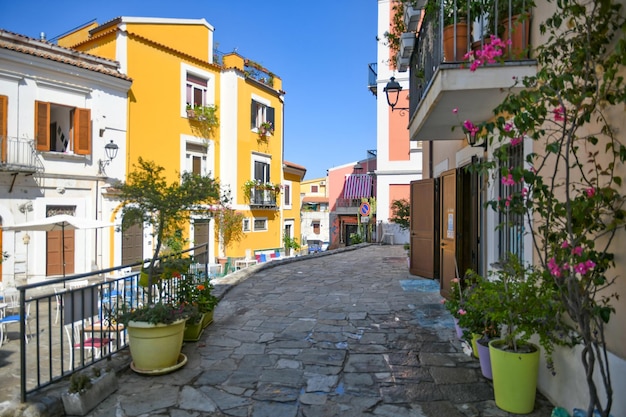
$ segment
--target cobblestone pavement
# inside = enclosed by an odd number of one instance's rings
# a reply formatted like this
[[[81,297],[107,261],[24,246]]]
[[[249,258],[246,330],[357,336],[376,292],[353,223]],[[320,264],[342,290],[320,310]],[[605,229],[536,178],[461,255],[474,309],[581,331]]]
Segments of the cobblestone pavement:
[[[199,342],[185,344],[183,351],[189,362],[177,372],[161,376],[142,376],[126,368],[119,373],[120,388],[91,413],[92,417],[158,416],[321,417],[383,416],[416,417],[511,416],[495,406],[491,382],[481,375],[478,361],[464,354],[455,334],[451,317],[442,307],[436,281],[422,279],[408,274],[405,250],[400,246],[365,245],[301,258],[296,261],[277,263],[271,267],[251,267],[215,284],[223,297],[215,312],[214,321],[204,332]],[[553,407],[539,394],[532,417],[549,417]]]

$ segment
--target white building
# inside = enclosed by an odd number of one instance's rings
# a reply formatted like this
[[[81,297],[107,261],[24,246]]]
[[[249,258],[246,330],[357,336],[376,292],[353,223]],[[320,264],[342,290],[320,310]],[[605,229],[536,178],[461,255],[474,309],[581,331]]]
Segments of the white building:
[[[127,95],[132,81],[119,71],[117,62],[74,51],[43,41],[0,30],[0,225],[10,226],[63,213],[87,219],[112,221],[114,207],[119,204],[102,195],[113,179],[124,181],[127,127]],[[29,231],[2,231],[0,250],[10,255],[1,266],[3,286],[11,286],[28,281],[37,281],[53,276],[85,272],[110,265],[110,246],[115,230],[111,228],[67,231],[63,240],[60,232]],[[107,144],[110,156],[117,146],[117,158],[110,160],[104,149]],[[64,257],[61,243],[62,239],[65,243]]]

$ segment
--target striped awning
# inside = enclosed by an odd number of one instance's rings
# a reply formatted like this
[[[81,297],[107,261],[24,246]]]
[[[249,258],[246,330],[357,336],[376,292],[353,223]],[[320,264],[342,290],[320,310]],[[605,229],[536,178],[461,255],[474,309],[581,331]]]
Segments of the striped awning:
[[[354,175],[347,175],[344,187],[344,198],[351,199],[369,197],[371,197],[372,189],[372,176],[365,174],[358,174]]]

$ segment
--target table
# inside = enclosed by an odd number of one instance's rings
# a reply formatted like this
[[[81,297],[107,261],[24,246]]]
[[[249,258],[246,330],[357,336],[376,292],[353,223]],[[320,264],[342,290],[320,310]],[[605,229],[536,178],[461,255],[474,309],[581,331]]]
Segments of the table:
[[[124,332],[125,328],[124,324],[120,323],[114,324],[108,324],[100,322],[88,325],[83,328],[83,343],[85,339],[85,334],[89,334],[92,338],[103,339],[104,334],[105,332],[109,337],[111,333],[116,333],[117,337],[120,338],[120,335]],[[111,339],[108,337],[105,338],[110,339],[110,343],[115,339]],[[103,343],[102,349],[107,344]]]
[[[242,260],[236,260],[235,263],[235,268],[238,269],[246,268],[252,265],[256,265],[257,264],[257,260],[255,259],[244,259]]]

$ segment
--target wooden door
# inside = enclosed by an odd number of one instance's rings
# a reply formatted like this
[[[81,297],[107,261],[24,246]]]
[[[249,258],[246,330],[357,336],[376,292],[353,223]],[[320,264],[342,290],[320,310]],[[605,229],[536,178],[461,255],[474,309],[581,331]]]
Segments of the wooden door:
[[[69,275],[74,273],[74,234],[75,236],[74,230],[66,230],[63,232],[59,230],[47,232],[47,245],[46,268],[46,276],[61,275]],[[65,261],[65,269],[63,266],[63,261]]]
[[[457,276],[456,249],[457,230],[456,207],[456,170],[450,170],[443,173],[440,180],[441,190],[441,210],[440,233],[440,286],[442,296],[447,297],[450,290],[451,280]]]
[[[411,218],[410,229],[410,244],[411,250],[410,273],[416,275],[426,278],[435,278],[435,179],[427,179],[411,182],[410,195]]]
[[[122,265],[132,264],[143,260],[143,229],[141,225],[135,224],[124,230],[122,237]]]
[[[194,222],[194,245],[192,246],[197,246],[209,243],[209,230],[210,220],[206,219],[195,219]],[[208,249],[202,248],[194,251],[194,255],[195,261],[202,264],[209,263],[208,256]]]

